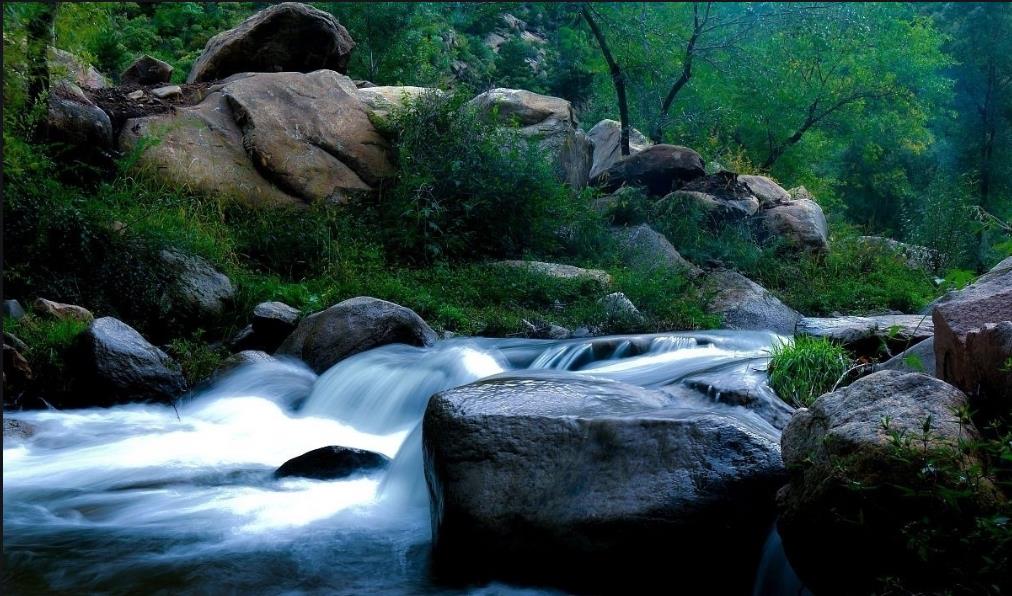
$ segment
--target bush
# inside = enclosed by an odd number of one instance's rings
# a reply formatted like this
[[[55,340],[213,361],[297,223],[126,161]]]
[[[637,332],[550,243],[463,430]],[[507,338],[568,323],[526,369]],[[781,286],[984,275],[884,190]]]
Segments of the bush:
[[[792,342],[785,342],[775,346],[771,353],[768,368],[769,384],[783,400],[797,407],[808,407],[821,395],[831,390],[836,382],[850,367],[851,362],[846,350],[824,338],[799,336]]]
[[[565,240],[557,234],[560,222],[576,222],[590,218],[586,203],[578,205],[573,193],[557,179],[553,165],[544,151],[513,128],[499,125],[494,115],[484,116],[467,104],[462,94],[447,97],[430,92],[393,113],[384,127],[392,135],[398,164],[397,179],[381,199],[380,212],[388,252],[406,261],[430,262],[447,258],[516,257],[528,251],[544,254],[555,253],[564,247]]]
[[[212,346],[203,341],[201,333],[196,333],[192,338],[178,338],[168,343],[168,353],[179,363],[188,384],[192,387],[209,378],[222,362],[230,353],[221,345]]]
[[[30,314],[18,320],[4,318],[4,331],[11,334],[26,344],[27,350],[22,354],[31,366],[34,380],[27,389],[26,395],[30,400],[39,397],[55,402],[70,389],[70,378],[65,372],[67,355],[73,346],[78,335],[88,328],[88,324],[75,320],[54,320],[44,319]]]
[[[972,267],[976,265],[978,239],[977,234],[978,226],[974,221],[969,192],[964,188],[949,181],[936,181],[925,191],[923,200],[911,209],[905,219],[906,237],[910,242],[924,246],[936,251],[940,258],[939,269],[943,270]]]

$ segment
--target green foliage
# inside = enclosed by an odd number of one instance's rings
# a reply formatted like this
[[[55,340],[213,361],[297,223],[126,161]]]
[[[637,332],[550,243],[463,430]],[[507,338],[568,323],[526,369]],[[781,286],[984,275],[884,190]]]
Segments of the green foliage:
[[[775,346],[771,353],[768,368],[769,384],[783,400],[797,407],[808,407],[821,395],[833,389],[834,385],[850,367],[851,362],[846,350],[825,338],[799,336],[792,342],[785,342]]]
[[[229,354],[227,350],[220,344],[210,345],[203,338],[201,333],[197,333],[191,338],[177,338],[168,343],[168,352],[180,366],[188,384],[192,387],[202,381],[207,380]]]
[[[552,253],[562,247],[556,232],[561,222],[573,222],[579,210],[573,195],[556,177],[550,160],[539,147],[512,128],[500,126],[493,115],[485,117],[465,102],[467,95],[445,96],[426,94],[390,116],[399,167],[395,183],[384,195],[380,210],[383,226],[388,231],[387,248],[405,260],[420,262],[459,257],[518,256],[525,251]]]
[[[940,269],[964,268],[976,263],[977,234],[979,227],[974,220],[971,208],[971,198],[965,187],[937,179],[926,191],[912,208],[913,213],[907,219],[907,237],[910,242],[927,247],[937,252],[940,258]]]
[[[31,394],[44,396],[65,393],[69,388],[69,377],[65,372],[67,356],[73,346],[78,335],[88,328],[88,323],[72,320],[57,320],[43,318],[30,314],[18,320],[4,318],[4,332],[9,333],[26,344],[27,350],[22,354],[31,367],[34,380],[29,390]]]

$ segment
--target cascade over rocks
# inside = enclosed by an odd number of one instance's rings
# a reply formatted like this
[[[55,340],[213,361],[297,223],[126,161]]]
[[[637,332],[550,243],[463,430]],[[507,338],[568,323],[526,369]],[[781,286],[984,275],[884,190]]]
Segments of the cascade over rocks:
[[[586,134],[581,130],[570,102],[560,98],[537,94],[526,90],[495,88],[479,95],[468,102],[483,113],[495,113],[503,122],[517,121],[522,134],[537,141],[554,156],[557,172],[560,178],[574,188],[579,189],[587,186],[593,155],[593,147]]]
[[[783,335],[792,335],[802,316],[783,303],[767,290],[744,276],[732,270],[717,270],[706,273],[703,278],[704,285],[716,293],[707,306],[707,312],[722,316],[724,328],[734,329],[770,330]]]
[[[593,153],[592,166],[589,173],[590,180],[594,181],[622,158],[621,151],[621,124],[615,120],[605,119],[594,125],[587,134],[593,146]],[[638,153],[652,145],[648,138],[635,128],[630,128],[630,156]]]
[[[149,343],[133,328],[112,317],[102,317],[92,322],[89,328],[78,336],[74,357],[70,360],[75,370],[74,378],[77,389],[66,398],[74,403],[61,404],[69,407],[106,406],[135,401],[169,402],[186,391],[186,382],[178,366],[166,353]]]
[[[333,71],[321,70],[306,74],[292,72],[237,75],[209,88],[207,97],[195,105],[168,113],[127,120],[118,141],[126,150],[135,147],[145,135],[159,138],[160,142],[143,149],[137,166],[167,183],[207,194],[222,195],[252,204],[301,204],[318,200],[343,201],[370,191],[394,173],[386,143],[369,121],[367,109],[350,79]]]
[[[593,183],[607,192],[611,192],[624,185],[643,187],[647,195],[660,197],[680,188],[689,182],[705,175],[705,168],[702,158],[692,149],[675,145],[659,144],[646,148],[615,163],[597,178]]]
[[[334,305],[327,309],[304,318],[277,350],[277,355],[290,355],[301,359],[317,373],[322,373],[339,361],[349,356],[386,344],[401,343],[417,346],[430,346],[437,340],[436,333],[414,311],[393,303],[369,297],[356,297]]]
[[[121,83],[126,84],[149,85],[155,85],[169,82],[174,69],[170,64],[145,54],[134,61],[121,75]]]
[[[274,472],[275,478],[300,477],[327,480],[343,478],[358,472],[372,470],[386,466],[390,462],[389,458],[381,454],[361,449],[337,446],[328,446],[313,450],[287,461]]]
[[[728,571],[726,561],[757,561],[759,547],[768,527],[775,488],[783,480],[776,430],[761,421],[679,406],[666,395],[621,383],[548,373],[522,377],[501,375],[432,396],[423,419],[424,468],[431,498],[434,564],[438,573],[471,579],[496,578],[552,582],[592,591],[653,586],[663,577],[703,577],[712,590],[740,592],[750,586],[752,565],[745,565],[747,578]]]
[[[355,43],[346,29],[330,14],[299,2],[286,2],[271,6],[251,16],[235,28],[218,34],[211,38],[194,64],[187,78],[187,83],[220,80],[241,72],[309,72],[324,69],[345,73]]]
[[[892,456],[890,432],[902,432],[918,441],[927,417],[932,422],[927,447],[951,446],[976,434],[972,427],[961,423],[955,411],[968,405],[966,397],[959,389],[924,374],[884,370],[855,381],[852,385],[822,396],[808,409],[799,409],[784,431],[781,441],[784,462],[790,473],[790,482],[778,495],[780,533],[791,563],[804,581],[816,594],[866,593],[871,580],[917,563],[900,559],[906,551],[903,525],[919,519],[923,513],[916,506],[920,501],[904,497],[901,491],[890,488],[898,484],[914,488],[928,481],[918,472],[922,463]],[[986,489],[981,489],[981,500],[992,498]],[[852,482],[860,483],[862,490],[850,488]]]

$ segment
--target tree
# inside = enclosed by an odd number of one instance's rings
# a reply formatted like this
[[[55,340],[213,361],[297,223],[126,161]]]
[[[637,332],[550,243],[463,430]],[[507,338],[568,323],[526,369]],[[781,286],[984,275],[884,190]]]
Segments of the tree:
[[[593,15],[594,11],[589,3],[584,3],[580,8],[581,15],[590,28],[607,63],[616,94],[619,107],[621,130],[621,139],[620,143],[621,155],[626,156],[630,154],[629,140],[630,136],[629,109],[626,96],[625,81],[622,71],[611,52],[605,37]]]
[[[29,106],[36,106],[39,102],[46,101],[50,88],[50,76],[48,64],[49,48],[54,45],[55,30],[54,26],[59,3],[53,2],[38,4],[29,18],[26,25],[27,51],[26,56],[28,65],[27,72],[27,97]],[[44,118],[39,122],[45,122]]]

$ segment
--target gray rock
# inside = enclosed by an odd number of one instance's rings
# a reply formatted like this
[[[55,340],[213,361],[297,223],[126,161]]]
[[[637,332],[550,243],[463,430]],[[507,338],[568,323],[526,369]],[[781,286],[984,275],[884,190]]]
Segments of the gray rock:
[[[604,309],[607,318],[612,321],[636,321],[642,318],[641,314],[632,302],[621,292],[615,292],[602,297],[600,302]]]
[[[621,125],[618,121],[606,119],[599,122],[591,128],[587,134],[593,146],[592,166],[588,177],[592,180],[597,178],[609,169],[622,158],[621,151]],[[635,155],[653,144],[639,131],[633,128],[630,131],[630,155]]]
[[[275,301],[261,303],[254,307],[251,328],[260,343],[267,347],[263,348],[268,351],[274,351],[295,329],[301,316],[300,311],[284,303]]]
[[[301,359],[318,373],[322,373],[339,361],[354,354],[391,343],[401,343],[418,346],[432,345],[437,339],[437,335],[414,311],[396,304],[370,297],[357,297],[338,303],[325,310],[308,316],[302,319],[293,333],[282,343],[276,354],[294,356]]]
[[[200,257],[169,250],[162,250],[160,257],[169,275],[168,298],[173,307],[172,314],[184,321],[208,323],[216,321],[235,300],[235,290],[228,277],[218,271],[208,262]]]
[[[19,320],[27,314],[19,301],[13,299],[8,299],[3,302],[3,317],[9,317],[15,320]]]
[[[438,89],[413,86],[377,86],[370,84],[366,87],[362,87],[356,82],[357,96],[366,107],[371,114],[381,117],[387,117],[391,111],[402,108],[406,103],[414,100],[423,95],[431,93],[442,96],[444,92]]]
[[[29,348],[24,342],[12,334],[8,332],[3,332],[3,342],[5,345],[9,345],[13,347],[20,352],[27,352]]]
[[[138,100],[142,99],[145,95],[145,90],[139,89],[126,94],[126,97],[133,100]]]
[[[894,253],[900,257],[912,268],[922,269],[926,271],[932,271],[936,269],[940,259],[939,253],[926,247],[902,242],[889,238],[878,236],[860,236],[856,239],[859,245],[872,249]]]
[[[67,406],[79,407],[96,405],[105,406],[134,401],[146,401],[169,402],[186,391],[186,382],[178,366],[166,353],[149,343],[133,328],[112,317],[102,317],[92,322],[88,329],[79,336],[76,348],[76,359],[72,364],[76,370],[75,380],[78,388],[69,398],[75,401]]]
[[[154,85],[169,82],[174,68],[169,64],[146,54],[138,58],[125,69],[121,76],[121,84]]]
[[[934,347],[934,337],[924,340],[898,354],[879,366],[879,370],[894,370],[902,372],[918,372],[933,376],[936,374]]]
[[[182,93],[182,88],[178,85],[172,85],[152,89],[151,94],[157,98],[161,99],[165,99],[180,96]]]
[[[917,483],[932,482],[919,473],[922,463],[915,458],[893,457],[891,433],[902,433],[920,445],[924,423],[930,418],[931,431],[924,443],[929,447],[951,446],[976,434],[973,428],[961,422],[955,412],[967,405],[967,397],[956,388],[927,375],[886,370],[869,375],[840,390],[820,396],[810,409],[800,409],[783,432],[781,441],[783,457],[790,473],[790,483],[778,494],[780,535],[792,564],[806,584],[816,593],[865,593],[872,578],[893,574],[907,563],[900,558],[907,551],[902,526],[921,518],[916,501],[889,489],[897,480],[915,488]],[[847,489],[854,482],[863,490]],[[850,522],[860,517],[861,523]]]
[[[662,144],[649,147],[638,153],[617,162],[592,182],[607,192],[611,192],[624,185],[642,187],[648,195],[660,197],[680,188],[687,183],[705,175],[705,169],[701,156],[691,149],[673,145]]]
[[[51,141],[81,149],[90,154],[97,151],[107,151],[113,147],[113,127],[108,114],[88,99],[79,88],[73,87],[68,82],[56,87],[48,102],[47,125],[47,132]]]
[[[756,228],[761,238],[770,241],[780,241],[786,247],[813,253],[823,253],[829,250],[828,227],[825,216],[820,206],[814,201],[806,199],[796,199],[769,207],[761,210],[755,219]]]
[[[359,472],[368,471],[384,467],[391,462],[389,458],[381,454],[360,449],[337,446],[328,446],[313,450],[287,461],[274,472],[275,478],[300,477],[327,480],[343,478]]]
[[[769,522],[775,486],[783,480],[776,431],[760,421],[678,406],[665,395],[624,384],[555,373],[516,377],[502,375],[432,396],[423,419],[424,468],[431,497],[434,563],[438,571],[530,581],[547,580],[585,591],[631,590],[655,585],[659,579],[722,567],[725,573],[705,576],[714,592],[747,590],[752,580],[752,566]],[[726,560],[736,560],[749,570],[740,577],[726,571]]]
[[[757,198],[761,206],[768,206],[790,201],[792,197],[790,193],[781,187],[775,182],[766,176],[738,174],[738,179],[748,190],[751,194]]]
[[[255,14],[233,29],[218,34],[211,38],[194,64],[187,78],[187,83],[220,80],[236,73],[249,72],[309,72],[324,69],[345,73],[355,43],[348,32],[333,15],[301,3],[287,2],[271,6]]]
[[[667,200],[681,200],[707,214],[711,223],[718,224],[743,220],[757,213],[760,206],[760,200],[752,191],[743,176],[727,171],[723,171],[693,180],[683,186]],[[753,181],[752,186],[760,187],[759,183]]]
[[[69,52],[50,46],[48,50],[48,62],[51,75],[57,83],[68,82],[80,87],[97,89],[109,87],[109,81],[98,71],[93,67],[85,63],[77,56]]]
[[[645,270],[666,270],[687,272],[693,274],[701,273],[696,266],[685,260],[664,235],[657,232],[645,224],[632,227],[611,229],[612,236],[616,239],[619,249],[619,255],[623,263],[627,266]]]
[[[931,319],[925,315],[882,315],[866,317],[848,316],[822,318],[816,317],[803,317],[795,330],[799,334],[830,339],[847,347],[853,351],[874,355],[884,342],[890,349],[922,341],[933,336],[934,328]]]
[[[704,287],[715,293],[707,306],[707,312],[722,316],[724,328],[735,329],[770,330],[780,334],[791,335],[802,318],[800,314],[784,304],[767,290],[740,274],[730,270],[718,270],[707,273],[703,278]]]
[[[581,130],[571,103],[563,99],[517,89],[495,88],[481,94],[471,100],[470,105],[483,113],[494,113],[503,121],[517,121],[522,134],[536,141],[553,156],[558,176],[572,187],[578,189],[585,187],[588,181],[593,155],[592,143]]]
[[[795,412],[795,408],[783,401],[767,384],[765,370],[753,370],[749,365],[730,369],[723,368],[694,375],[683,379],[682,383],[691,389],[701,392],[717,402],[741,407],[754,412],[780,431],[786,426]],[[672,386],[662,390],[671,391],[677,390]]]
[[[562,280],[580,279],[593,281],[603,286],[611,284],[611,276],[605,271],[593,269],[584,269],[579,267],[561,264],[533,261],[511,260],[493,262],[494,265],[527,270],[531,272]]]

